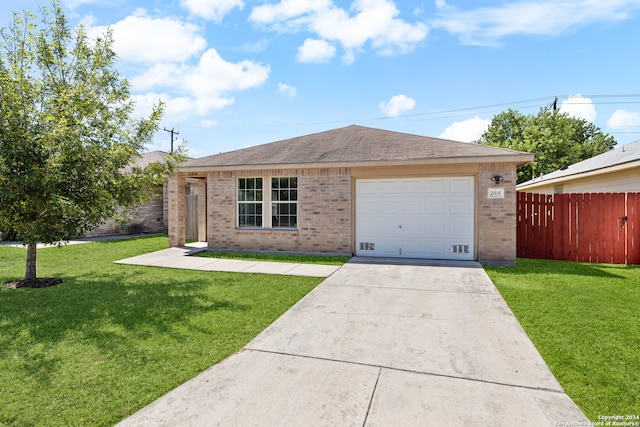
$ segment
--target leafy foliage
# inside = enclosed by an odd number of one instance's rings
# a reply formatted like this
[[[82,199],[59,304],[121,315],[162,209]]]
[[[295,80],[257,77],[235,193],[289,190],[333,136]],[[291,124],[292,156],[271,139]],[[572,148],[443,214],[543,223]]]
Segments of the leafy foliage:
[[[0,30],[0,187],[0,230],[13,230],[21,241],[33,248],[28,257],[27,278],[35,279],[35,265],[29,266],[30,258],[35,263],[35,242],[53,243],[79,236],[96,227],[106,218],[112,217],[146,201],[150,196],[149,190],[163,182],[183,158],[180,152],[170,157],[166,164],[153,164],[143,169],[131,166],[157,131],[163,107],[160,101],[148,119],[132,119],[134,104],[130,97],[129,84],[114,67],[117,59],[112,47],[112,34],[108,32],[96,40],[89,39],[84,28],[71,29],[58,3],[54,0],[50,9],[41,8],[42,24],[37,26],[32,12],[14,13],[12,23]]]
[[[517,111],[510,109],[495,116],[488,129],[477,142],[481,144],[512,149],[524,152],[535,153],[535,160],[530,163],[519,168],[517,182],[521,183],[542,175],[589,158],[607,151],[615,146],[616,142],[613,137],[602,132],[598,127],[583,119],[572,117],[565,113],[556,112],[546,107],[541,109],[537,115],[524,115]]]

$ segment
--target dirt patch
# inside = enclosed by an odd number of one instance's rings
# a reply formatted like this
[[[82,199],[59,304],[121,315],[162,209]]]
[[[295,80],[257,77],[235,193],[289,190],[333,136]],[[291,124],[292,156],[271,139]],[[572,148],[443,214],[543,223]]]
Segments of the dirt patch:
[[[43,288],[57,285],[62,283],[62,279],[52,278],[38,278],[34,280],[20,280],[5,282],[5,286],[9,288],[15,289],[20,288]]]

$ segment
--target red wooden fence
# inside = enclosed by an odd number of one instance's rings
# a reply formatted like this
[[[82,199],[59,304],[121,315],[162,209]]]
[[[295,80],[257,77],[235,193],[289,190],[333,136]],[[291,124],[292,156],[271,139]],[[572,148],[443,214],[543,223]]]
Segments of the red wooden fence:
[[[518,193],[517,214],[517,257],[620,264],[640,264],[640,193],[588,193],[547,195],[530,193]]]

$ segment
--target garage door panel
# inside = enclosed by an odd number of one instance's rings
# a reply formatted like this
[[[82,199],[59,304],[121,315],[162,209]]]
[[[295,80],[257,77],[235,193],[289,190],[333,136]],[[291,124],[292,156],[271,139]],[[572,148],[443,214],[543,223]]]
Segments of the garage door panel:
[[[445,179],[437,178],[432,178],[425,181],[425,193],[440,194],[448,192],[449,187]]]
[[[465,200],[452,200],[449,204],[450,208],[449,212],[453,215],[460,214],[468,214],[473,212],[474,206],[472,202]]]
[[[427,257],[435,258],[439,259],[444,258],[448,255],[447,252],[448,242],[443,240],[430,240],[425,243],[425,252]]]
[[[380,193],[379,187],[379,183],[374,181],[359,181],[358,184],[358,193],[360,196],[371,195],[376,195]]]
[[[474,200],[475,186],[473,177],[440,177],[436,178],[426,178],[367,180],[357,180],[356,185],[356,255],[448,259],[474,259]]]
[[[394,237],[398,232],[398,228],[397,221],[393,221],[387,218],[379,218],[375,221],[365,221],[362,226],[362,233],[358,234],[361,236],[373,236],[388,237],[386,236]]]
[[[466,178],[451,178],[449,182],[449,191],[452,193],[468,193],[473,192],[473,180],[468,180],[470,179]]]
[[[418,179],[412,180],[409,179],[402,182],[401,189],[401,193],[405,195],[414,194],[422,194],[424,191],[424,182],[421,180],[416,180]]]
[[[421,219],[417,218],[413,220],[409,220],[405,219],[402,224],[401,228],[397,226],[401,234],[405,239],[409,239],[416,236],[421,236],[425,235],[426,231],[426,226],[425,222]]]
[[[418,200],[403,200],[395,205],[395,211],[398,212],[398,216],[401,217],[424,216],[426,211],[425,202]],[[400,206],[400,211],[398,211],[398,206]]]
[[[457,227],[454,226],[450,226],[449,231],[449,239],[455,244],[461,243],[467,244],[466,242],[470,241],[469,236],[472,232],[472,228],[465,225],[461,225]]]
[[[381,180],[379,187],[379,193],[384,194],[390,194],[395,195],[401,192],[401,183],[397,180]]]
[[[449,212],[449,205],[448,201],[444,200],[429,200],[425,202],[425,214],[443,214]]]
[[[367,216],[376,215],[397,215],[398,209],[397,202],[386,200],[365,200],[358,204],[358,208],[363,212],[367,212]]]
[[[449,235],[450,223],[444,218],[436,218],[429,221],[425,221],[425,238],[429,239],[438,238],[443,238]]]
[[[400,248],[399,253],[400,256],[412,258],[418,258],[423,256],[425,252],[425,242],[422,240],[404,240],[402,246],[402,248]]]

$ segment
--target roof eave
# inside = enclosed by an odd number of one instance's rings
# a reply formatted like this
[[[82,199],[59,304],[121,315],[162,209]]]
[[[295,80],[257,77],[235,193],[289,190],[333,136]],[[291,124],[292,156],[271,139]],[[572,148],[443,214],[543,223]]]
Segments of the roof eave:
[[[482,163],[514,163],[519,166],[529,163],[534,159],[534,155],[529,153],[515,153],[512,155],[490,156],[469,156],[403,160],[379,160],[356,162],[352,161],[348,162],[325,162],[291,163],[239,164],[199,166],[182,166],[179,170],[184,173],[218,171],[253,170],[276,169],[296,169],[303,168],[310,169],[331,167],[332,168],[367,167],[392,166],[408,166],[442,164],[459,164]]]
[[[634,161],[628,162],[600,168],[582,172],[578,172],[552,178],[544,179],[544,177],[537,181],[533,182],[526,182],[516,186],[516,190],[530,189],[544,186],[553,185],[577,179],[586,178],[605,173],[610,173],[638,167],[640,167],[640,160],[636,160]]]

